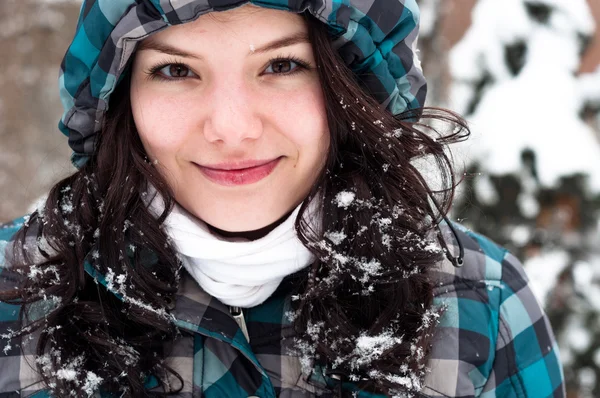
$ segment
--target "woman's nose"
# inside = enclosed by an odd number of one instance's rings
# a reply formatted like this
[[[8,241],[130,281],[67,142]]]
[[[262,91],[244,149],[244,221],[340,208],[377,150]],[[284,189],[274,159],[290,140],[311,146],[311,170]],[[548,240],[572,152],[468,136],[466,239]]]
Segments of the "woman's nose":
[[[211,91],[209,101],[205,102],[211,108],[207,119],[204,124],[204,135],[207,141],[216,143],[220,141],[228,146],[235,146],[239,145],[246,139],[253,140],[258,139],[262,134],[263,127],[262,122],[253,100],[251,90],[241,82],[236,83],[230,82],[227,83],[215,85]]]

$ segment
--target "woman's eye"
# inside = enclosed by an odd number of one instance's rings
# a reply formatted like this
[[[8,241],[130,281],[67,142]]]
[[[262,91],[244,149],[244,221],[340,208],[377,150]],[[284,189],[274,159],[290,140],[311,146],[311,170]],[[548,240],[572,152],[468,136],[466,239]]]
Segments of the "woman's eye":
[[[276,60],[272,61],[268,68],[264,71],[268,73],[279,74],[287,74],[292,72],[300,66],[297,62],[291,60],[286,59]]]
[[[179,80],[198,77],[189,67],[181,63],[171,63],[167,64],[164,64],[151,68],[147,73],[150,79],[155,80]],[[285,58],[278,58],[270,61],[269,64],[264,73],[285,76],[291,75],[309,69],[309,65],[300,60],[297,60]]]
[[[169,64],[158,70],[158,73],[168,78],[176,79],[181,78],[192,77],[196,75],[186,66],[182,64]]]

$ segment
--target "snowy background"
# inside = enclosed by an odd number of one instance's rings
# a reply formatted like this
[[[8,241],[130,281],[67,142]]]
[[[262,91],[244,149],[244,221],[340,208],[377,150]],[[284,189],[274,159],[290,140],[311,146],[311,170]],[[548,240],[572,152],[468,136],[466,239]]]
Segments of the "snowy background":
[[[600,32],[600,0],[417,0],[422,8],[421,58],[429,84],[428,105],[448,107],[466,116],[472,128],[472,137],[453,152],[463,182],[453,210],[453,218],[507,247],[523,260],[535,291],[550,317],[559,341],[570,397],[599,397],[600,391]],[[73,171],[68,160],[70,150],[56,126],[61,113],[56,80],[59,63],[73,34],[80,0],[0,0],[0,187],[0,222],[20,216],[60,178]]]
[[[600,397],[600,75],[597,26],[600,22],[600,3],[596,0],[481,0],[448,2],[440,0],[419,0],[423,11],[422,50],[426,75],[435,86],[428,104],[448,107],[465,116],[470,123],[473,135],[454,152],[463,180],[452,216],[469,227],[490,237],[511,250],[523,261],[534,291],[549,315],[559,342],[570,397]],[[469,8],[468,28],[452,43],[448,33],[457,27],[451,23]]]

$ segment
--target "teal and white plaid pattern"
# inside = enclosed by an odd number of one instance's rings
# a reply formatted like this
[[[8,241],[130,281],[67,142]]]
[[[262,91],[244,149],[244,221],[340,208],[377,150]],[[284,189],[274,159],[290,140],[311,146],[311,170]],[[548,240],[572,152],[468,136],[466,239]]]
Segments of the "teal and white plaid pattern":
[[[84,164],[92,153],[112,92],[125,71],[139,41],[169,26],[189,22],[208,12],[228,10],[250,2],[259,6],[296,12],[308,11],[327,25],[334,40],[334,46],[349,67],[355,72],[370,94],[394,114],[423,106],[426,94],[426,85],[416,53],[419,13],[415,0],[254,0],[250,1],[226,0],[87,0],[83,3],[75,36],[62,62],[59,80],[60,92],[64,113],[58,127],[69,139],[69,143],[74,152],[72,161],[78,166]]]
[[[548,320],[531,290],[523,268],[518,259],[486,238],[454,224],[465,250],[464,267],[454,269],[447,260],[432,272],[432,277],[439,282],[434,291],[434,302],[445,307],[445,313],[438,328],[429,365],[433,370],[428,377],[424,393],[433,397],[565,397],[563,375],[557,345]],[[449,232],[445,235],[446,241],[452,241]],[[457,250],[456,245],[449,248]]]
[[[431,275],[436,282],[435,303],[446,307],[441,323],[437,329],[429,362],[430,372],[425,380],[424,395],[432,397],[565,397],[562,370],[553,333],[546,317],[532,293],[522,267],[517,259],[485,238],[467,231],[459,230],[458,235],[465,249],[464,267],[456,268],[446,259],[431,270]],[[291,307],[291,296],[298,287],[301,272],[285,279],[274,295],[261,305],[245,311],[250,339],[249,344],[225,305],[206,294],[188,274],[183,275],[173,314],[182,336],[173,343],[169,363],[184,378],[184,387],[178,397],[232,398],[254,396],[265,398],[306,398],[314,396],[333,397],[327,386],[334,386],[334,381],[316,371],[308,378],[302,374],[299,359],[287,353],[294,333],[285,315]],[[22,353],[15,342],[3,353],[6,340],[2,340],[0,348],[0,397],[48,396],[28,366],[34,360],[29,343]],[[14,328],[18,308],[0,303],[0,336]],[[10,269],[0,267],[0,289],[12,288],[18,281]],[[22,220],[0,229],[0,248],[6,248],[12,235],[20,226]],[[155,388],[156,380],[151,377],[146,384],[149,389]],[[381,397],[359,391],[359,398]],[[353,384],[344,383],[345,389],[354,390]],[[94,275],[101,284],[104,278]]]

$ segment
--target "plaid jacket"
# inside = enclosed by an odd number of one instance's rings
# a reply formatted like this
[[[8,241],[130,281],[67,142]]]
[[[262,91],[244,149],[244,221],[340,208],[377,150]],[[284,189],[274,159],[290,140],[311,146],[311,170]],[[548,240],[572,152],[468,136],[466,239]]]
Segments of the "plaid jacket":
[[[431,275],[437,283],[435,290],[435,303],[446,307],[441,323],[437,329],[429,364],[430,369],[422,393],[432,397],[565,397],[563,377],[556,344],[548,320],[531,292],[522,267],[516,258],[482,236],[459,228],[458,237],[465,250],[464,267],[456,268],[446,259],[433,268]],[[183,389],[178,397],[232,398],[254,396],[264,398],[277,397],[294,398],[318,396],[333,397],[330,391],[335,382],[317,370],[308,377],[302,374],[299,359],[286,353],[292,341],[293,331],[284,313],[291,308],[291,292],[296,284],[295,276],[288,277],[265,303],[245,311],[250,343],[246,339],[226,306],[204,292],[192,278],[185,274],[181,282],[173,314],[182,336],[172,344],[172,354],[167,360],[184,379]],[[0,355],[0,397],[48,396],[29,364],[35,362],[29,343],[20,351],[14,341],[9,341]],[[5,334],[14,327],[18,307],[0,303],[0,334]],[[4,250],[22,220],[0,228],[0,253]],[[2,270],[0,288],[12,288],[14,282],[7,267]],[[357,392],[359,398],[376,398],[373,394]],[[148,389],[154,388],[155,380],[148,379]],[[344,383],[344,389],[355,390],[352,384]],[[99,275],[92,275],[102,284],[105,280]]]

